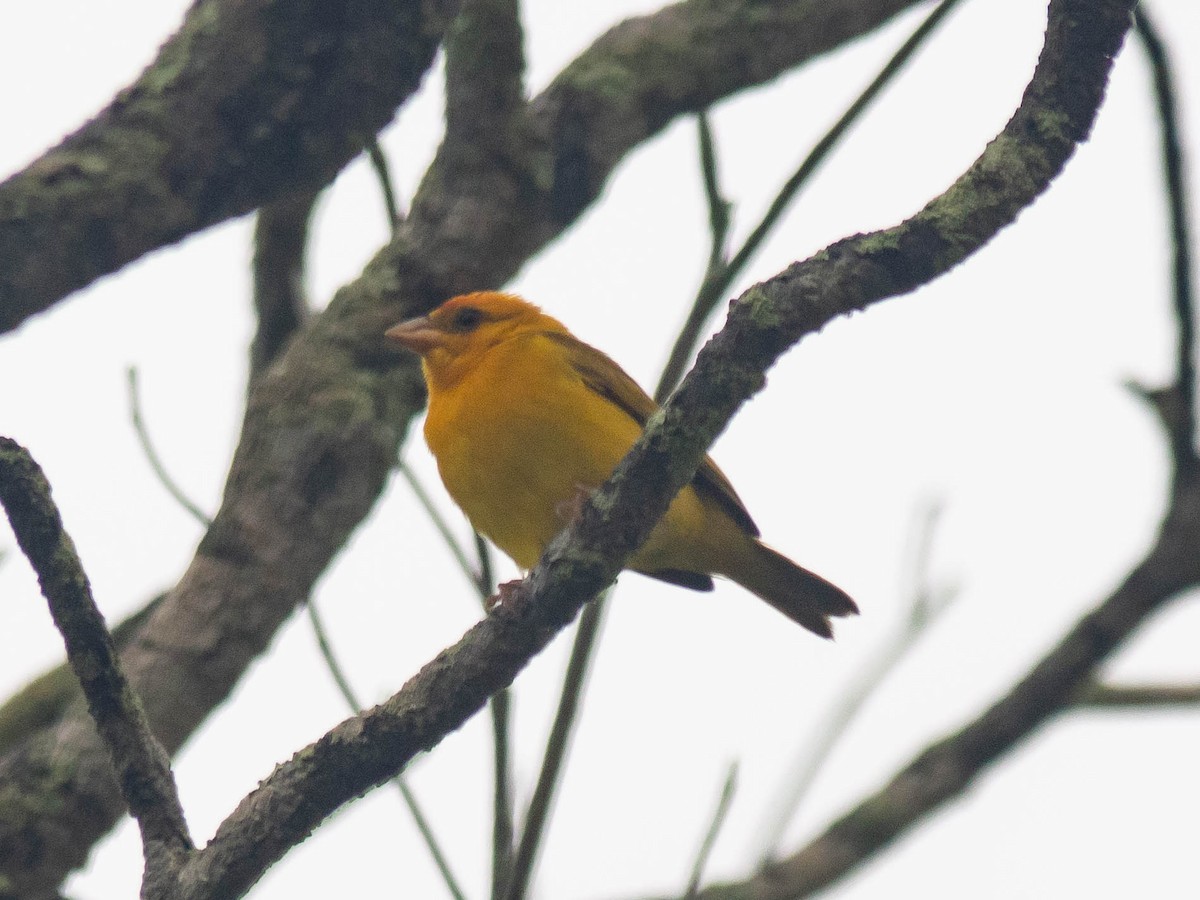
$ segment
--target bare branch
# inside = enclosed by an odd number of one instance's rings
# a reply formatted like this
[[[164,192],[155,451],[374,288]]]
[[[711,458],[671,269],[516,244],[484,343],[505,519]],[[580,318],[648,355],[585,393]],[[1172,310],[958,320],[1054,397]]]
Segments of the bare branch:
[[[928,565],[934,530],[941,507],[931,504],[921,515],[911,553],[913,574],[905,618],[842,692],[820,725],[814,729],[810,743],[804,747],[780,794],[781,799],[766,828],[759,865],[766,869],[776,861],[785,831],[834,748],[863,706],[936,618],[951,602],[951,594],[938,594],[929,582]]]
[[[144,419],[141,402],[138,370],[131,366],[126,369],[129,408],[131,421],[139,444],[147,461],[159,482],[177,503],[195,519],[203,528],[212,525],[212,519],[189,498],[169,474],[150,437]]]
[[[702,177],[709,217],[710,237],[710,252],[704,279],[707,280],[725,265],[725,247],[730,221],[731,204],[723,195],[720,188],[715,147],[708,110],[701,110],[697,115],[698,142]],[[679,381],[677,376],[671,383]]]
[[[899,72],[960,0],[943,0],[902,45],[871,82],[806,157],[777,193],[767,211],[731,259],[715,257],[717,232],[713,215],[714,204],[709,163],[704,162],[706,192],[709,196],[710,218],[713,223],[714,244],[708,267],[687,320],[671,352],[664,377],[674,385],[682,375],[705,325],[725,293],[742,272],[798,193],[817,171],[841,138],[864,113],[874,99]],[[707,119],[702,117],[701,154],[711,156],[711,135],[707,135]],[[719,235],[723,243],[724,231]]]
[[[0,333],[5,333],[75,290],[149,252],[301,188],[321,186],[362,150],[365,138],[377,133],[416,89],[432,60],[442,29],[457,3],[413,0],[347,0],[331,15],[328,4],[291,0],[200,0],[148,70],[94,119],[0,187]]]
[[[148,878],[156,865],[174,869],[193,847],[183,815],[167,755],[151,733],[139,701],[120,668],[109,633],[95,603],[81,563],[50,494],[50,487],[41,469],[25,449],[12,440],[0,436],[0,497],[19,545],[36,572],[54,620],[64,640],[70,663],[78,679],[97,729],[107,746],[123,795],[141,830]]]
[[[706,864],[731,806],[736,789],[738,765],[735,761],[729,767],[720,792],[717,803],[693,865],[691,875],[683,896],[685,900],[696,896],[700,886]]]
[[[1172,273],[1174,310],[1178,330],[1177,359],[1178,423],[1171,430],[1176,469],[1190,468],[1200,464],[1196,448],[1196,371],[1195,308],[1191,279],[1191,240],[1187,206],[1187,190],[1172,69],[1166,50],[1143,4],[1138,4],[1134,10],[1135,32],[1140,39],[1153,71],[1155,92],[1161,131],[1164,181],[1173,251]]]
[[[368,142],[366,150],[373,169],[379,182],[389,226],[389,230],[394,238],[397,229],[404,217],[397,199],[387,159],[377,139],[373,139]]]
[[[493,742],[493,818],[492,841],[492,900],[501,900],[503,890],[509,881],[514,850],[514,824],[512,779],[510,755],[511,688],[506,688],[493,695],[489,702]]]
[[[586,606],[580,619],[573,648],[563,680],[563,687],[543,758],[543,762],[515,853],[504,897],[508,900],[523,900],[527,893],[536,858],[549,817],[560,771],[568,749],[580,699],[583,693],[593,651],[599,638],[607,596],[601,596]]]
[[[829,826],[824,833],[803,848],[744,882],[715,886],[700,895],[708,900],[731,898],[796,898],[812,896],[885,848],[939,806],[964,792],[981,772],[1055,715],[1072,708],[1076,694],[1101,664],[1150,615],[1186,588],[1200,583],[1200,564],[1193,550],[1200,538],[1200,479],[1191,478],[1173,500],[1155,546],[1118,589],[1089,614],[1002,699],[961,730],[933,744],[899,772],[886,785]]]
[[[1076,709],[1087,710],[1118,709],[1152,709],[1183,706],[1188,707],[1200,705],[1200,684],[1166,684],[1122,685],[1093,682],[1082,689],[1074,700]]]

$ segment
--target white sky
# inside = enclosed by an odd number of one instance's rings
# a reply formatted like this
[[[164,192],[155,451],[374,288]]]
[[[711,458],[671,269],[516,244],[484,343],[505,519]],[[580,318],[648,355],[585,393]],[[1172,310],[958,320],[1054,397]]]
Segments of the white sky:
[[[716,877],[740,876],[784,774],[840,693],[902,618],[906,551],[915,510],[931,496],[947,504],[933,560],[935,581],[960,587],[958,601],[865,708],[792,826],[790,848],[998,694],[1113,585],[1151,540],[1164,499],[1165,451],[1149,413],[1120,386],[1129,377],[1156,386],[1169,375],[1174,336],[1167,295],[1167,253],[1147,68],[1136,49],[1121,56],[1096,131],[1049,194],[975,258],[925,290],[832,325],[788,355],[715,449],[771,544],[846,587],[864,609],[829,645],[813,639],[733,585],[704,596],[626,575],[616,596],[538,878],[539,897],[620,898],[681,891],[728,762],[741,761],[740,790],[709,870]],[[28,445],[46,470],[105,613],[115,621],[179,577],[201,531],[162,490],[136,447],[125,400],[125,367],[139,367],[147,422],[170,469],[197,503],[214,510],[238,430],[251,321],[248,293],[251,221],[244,218],[139,261],[0,340],[0,431]],[[1200,719],[1195,712],[1080,714],[1053,723],[954,804],[831,893],[830,897],[1193,897]],[[737,290],[847,234],[891,224],[917,209],[962,171],[1012,113],[1039,51],[1045,4],[1031,0],[974,0],[961,8],[806,190]],[[600,203],[513,284],[652,386],[699,277],[708,248],[692,121],[679,122],[620,166]],[[477,618],[476,604],[402,482],[395,484],[319,586],[317,597],[354,684],[370,700],[382,699]],[[186,2],[59,0],[0,12],[0,173],[13,172],[95,112],[145,65],[182,16]],[[346,715],[299,616],[177,761],[187,816],[199,841],[277,764]],[[736,238],[751,227],[778,185],[919,19],[909,15],[881,34],[716,110],[723,188],[736,206]],[[330,895],[437,897],[445,895],[394,791],[386,787],[346,810],[275,868],[251,895],[259,900]],[[487,725],[479,719],[445,741],[411,776],[472,898],[485,896],[491,773]],[[360,270],[386,236],[373,175],[356,162],[321,204],[309,282],[316,304]],[[61,642],[8,531],[1,531],[0,694],[60,659]],[[533,91],[608,25],[655,3],[525,3]],[[1166,610],[1111,668],[1121,678],[1196,680],[1196,603]],[[568,645],[561,639],[517,681],[517,736],[521,798],[528,796]],[[1159,0],[1149,7],[1175,52],[1194,186],[1200,125],[1200,7],[1187,0]],[[438,78],[432,78],[384,139],[403,198],[410,196],[439,136]],[[67,886],[79,900],[136,897],[141,860],[135,830],[128,822],[96,850],[91,868]],[[404,452],[459,525],[418,437]]]

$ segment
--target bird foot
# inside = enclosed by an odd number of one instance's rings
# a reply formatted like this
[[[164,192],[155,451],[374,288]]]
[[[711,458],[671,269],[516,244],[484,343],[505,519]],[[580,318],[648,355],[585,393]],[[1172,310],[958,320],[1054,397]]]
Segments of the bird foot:
[[[500,607],[511,601],[516,593],[518,588],[522,583],[522,579],[517,579],[499,584],[496,592],[485,599],[484,604],[486,612],[490,614],[499,607]]]

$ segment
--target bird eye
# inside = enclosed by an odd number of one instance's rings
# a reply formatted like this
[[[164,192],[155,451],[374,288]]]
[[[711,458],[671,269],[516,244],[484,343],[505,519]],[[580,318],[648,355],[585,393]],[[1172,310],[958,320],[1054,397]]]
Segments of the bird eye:
[[[469,306],[464,306],[456,311],[452,319],[452,326],[455,331],[468,332],[474,330],[482,321],[484,317],[482,312],[477,308]]]

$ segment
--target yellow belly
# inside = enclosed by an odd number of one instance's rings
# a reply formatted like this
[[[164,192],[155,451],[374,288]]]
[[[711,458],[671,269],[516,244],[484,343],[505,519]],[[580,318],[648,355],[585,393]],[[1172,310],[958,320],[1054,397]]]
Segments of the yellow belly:
[[[498,347],[453,389],[431,392],[425,435],[447,489],[478,531],[486,535],[523,569],[531,569],[550,540],[568,524],[575,497],[602,484],[642,431],[626,413],[590,389],[552,347],[542,354],[536,344],[516,348]],[[630,567],[649,571],[670,568],[712,572],[721,545],[746,540],[731,520],[700,499],[691,487],[683,489]]]

